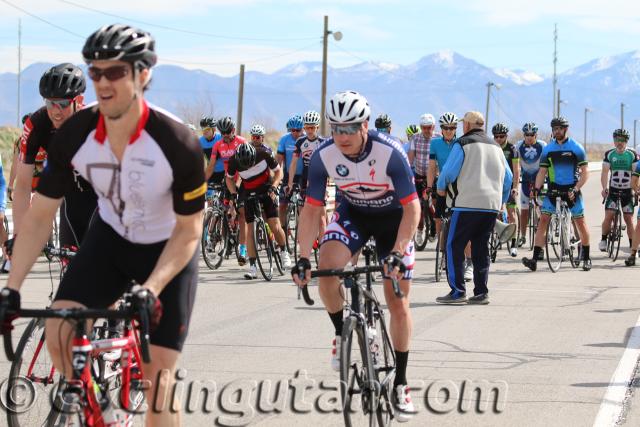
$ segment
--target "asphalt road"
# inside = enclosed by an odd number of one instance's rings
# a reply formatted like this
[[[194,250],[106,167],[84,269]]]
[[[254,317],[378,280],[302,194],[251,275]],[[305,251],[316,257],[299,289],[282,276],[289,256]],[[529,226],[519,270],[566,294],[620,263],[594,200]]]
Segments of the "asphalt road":
[[[409,425],[468,426],[571,426],[628,424],[640,426],[640,400],[634,398],[632,381],[640,346],[640,328],[636,327],[640,313],[639,269],[624,267],[625,252],[615,264],[597,250],[603,210],[599,193],[598,173],[594,173],[585,189],[586,213],[592,238],[593,270],[585,272],[565,266],[554,275],[542,261],[534,274],[522,266],[519,257],[531,254],[527,249],[513,259],[503,250],[492,266],[489,285],[491,302],[488,306],[436,306],[435,298],[448,292],[446,283],[435,283],[433,243],[425,252],[418,252],[415,277],[410,296],[414,326],[408,370],[414,403],[419,411]],[[239,425],[282,426],[343,425],[341,413],[329,411],[335,407],[337,373],[329,365],[332,325],[321,306],[315,285],[310,291],[317,302],[312,308],[296,298],[296,290],[287,276],[268,282],[243,280],[242,269],[229,259],[216,271],[210,271],[201,263],[199,288],[190,331],[180,364],[184,370],[178,391],[184,407],[189,402],[189,386],[199,391],[201,383],[207,381],[215,396],[204,413],[201,406],[184,417],[184,426]],[[43,304],[50,286],[47,262],[40,260],[23,291],[23,307]],[[468,387],[480,380],[500,387],[497,407],[491,402],[481,414]],[[0,374],[7,377],[9,364],[0,361]],[[287,395],[270,407],[278,391]],[[304,397],[299,393],[308,384]],[[381,296],[379,284],[374,289]]]

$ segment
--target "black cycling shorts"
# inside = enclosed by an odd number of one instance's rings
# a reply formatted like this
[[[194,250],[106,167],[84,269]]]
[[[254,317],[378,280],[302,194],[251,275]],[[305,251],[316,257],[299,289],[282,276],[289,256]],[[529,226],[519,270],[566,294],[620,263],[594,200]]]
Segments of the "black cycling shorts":
[[[257,195],[260,205],[261,204],[264,217],[268,219],[278,217],[278,198],[274,201],[267,192]],[[245,189],[240,197],[242,199],[242,203],[245,209],[245,220],[247,224],[253,223],[256,217],[257,212],[255,210],[253,203],[247,203],[247,193]]]
[[[141,285],[145,282],[154,268],[167,241],[150,244],[131,243],[118,234],[99,217],[92,224],[77,254],[71,261],[58,289],[55,300],[68,300],[80,303],[89,308],[107,308],[119,299],[128,288],[132,279]],[[159,296],[163,306],[163,314],[159,325],[151,334],[151,344],[181,351],[186,338],[195,297],[198,275],[198,249],[188,264],[168,283]]]
[[[208,181],[208,183],[213,184],[218,184],[224,186],[226,189],[226,182],[225,178],[226,176],[226,172],[224,171],[220,171],[222,172],[213,172],[211,176]]]

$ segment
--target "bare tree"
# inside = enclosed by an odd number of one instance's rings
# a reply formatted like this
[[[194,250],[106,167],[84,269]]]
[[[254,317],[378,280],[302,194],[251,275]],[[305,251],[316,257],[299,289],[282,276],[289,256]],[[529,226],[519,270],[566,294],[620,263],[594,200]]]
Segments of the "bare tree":
[[[203,116],[207,115],[215,117],[216,108],[215,107],[214,102],[211,96],[202,93],[196,98],[187,103],[179,102],[176,107],[176,112],[181,119],[186,123],[190,123],[198,126],[200,120]]]

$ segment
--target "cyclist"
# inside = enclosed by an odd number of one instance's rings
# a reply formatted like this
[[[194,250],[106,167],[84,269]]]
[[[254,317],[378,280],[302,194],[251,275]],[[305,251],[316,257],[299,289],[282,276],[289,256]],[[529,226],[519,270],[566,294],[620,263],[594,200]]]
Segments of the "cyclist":
[[[202,135],[199,139],[207,166],[211,160],[213,148],[222,138],[222,137],[219,133],[215,132],[216,128],[216,122],[212,116],[204,116],[200,121],[200,127],[202,131]],[[207,179],[210,184],[215,184],[222,185],[224,181],[225,171],[223,159],[219,159],[215,161],[215,165],[212,176]]]
[[[553,137],[547,146],[543,149],[540,161],[540,167],[531,197],[537,197],[548,174],[548,190],[556,190],[567,193],[566,200],[570,207],[573,222],[577,229],[582,243],[582,267],[583,271],[590,271],[592,264],[589,252],[589,234],[584,215],[583,199],[580,190],[585,185],[588,178],[588,164],[584,147],[568,136],[569,121],[565,118],[561,116],[552,119],[551,124]],[[551,215],[555,213],[555,203],[547,194],[543,200],[540,219],[535,239],[533,258],[522,257],[522,263],[532,271],[537,271],[537,260],[541,257],[546,238],[547,228],[550,221]]]
[[[195,296],[198,270],[198,244],[202,230],[202,213],[206,188],[203,168],[196,167],[203,157],[197,138],[178,119],[148,104],[143,97],[151,76],[151,67],[156,63],[155,42],[149,33],[124,25],[109,25],[101,28],[88,37],[82,52],[96,92],[97,106],[79,111],[59,128],[48,150],[48,163],[42,175],[32,206],[26,214],[14,249],[12,270],[5,289],[0,294],[12,310],[20,307],[19,289],[49,235],[53,218],[67,187],[74,184],[74,166],[96,191],[100,208],[78,252],[61,281],[52,307],[58,309],[78,307],[105,308],[114,303],[127,289],[132,279],[143,285],[133,290],[145,303],[152,325],[150,353],[151,363],[143,365],[144,379],[152,385],[147,391],[147,401],[172,390],[175,367],[186,337]],[[46,340],[53,364],[69,379],[72,375],[70,343],[63,341],[73,335],[73,324],[59,319],[49,319],[46,324]],[[171,410],[153,410],[146,413],[146,425],[180,425],[180,412]]]
[[[278,220],[277,199],[278,190],[283,174],[282,170],[276,161],[271,150],[267,150],[264,146],[256,148],[253,144],[243,143],[238,146],[235,155],[230,159],[226,178],[228,187],[233,197],[244,204],[245,215],[248,226],[248,240],[249,270],[243,275],[248,280],[257,278],[256,255],[256,249],[254,245],[253,230],[252,224],[255,219],[256,213],[251,205],[245,204],[248,193],[253,192],[257,193],[264,215],[269,226],[274,235],[279,248],[284,267],[290,267],[291,263],[290,257],[286,249],[285,237],[284,232]],[[235,178],[237,173],[242,183],[237,187]]]
[[[625,261],[626,266],[635,266],[637,257],[638,247],[640,244],[640,208],[638,211],[638,220],[636,224],[630,253],[629,257]],[[637,162],[633,173],[632,180],[632,187],[637,197],[640,193],[640,161]]]
[[[37,170],[43,167],[50,145],[58,130],[70,117],[83,108],[84,98],[83,94],[86,88],[85,76],[81,69],[69,63],[64,63],[55,66],[46,71],[40,79],[39,88],[40,94],[45,100],[46,105],[35,112],[26,120],[20,144],[19,162],[16,171],[16,179],[13,206],[14,236],[20,232],[22,220],[30,205],[32,192],[38,184],[39,175],[43,172]],[[89,183],[79,174],[75,172],[73,185],[65,193],[60,212],[60,242],[63,247],[79,247],[97,207],[97,196]],[[13,239],[7,245],[12,246]]]
[[[616,129],[613,134],[615,148],[608,150],[604,156],[601,173],[602,197],[606,198],[605,205],[605,216],[602,225],[602,238],[599,244],[599,251],[607,252],[607,237],[610,231],[615,212],[618,207],[612,195],[615,193],[621,197],[623,217],[626,224],[630,247],[632,246],[633,232],[634,227],[633,220],[634,203],[631,182],[632,175],[638,160],[638,154],[632,149],[626,147],[629,139],[629,132],[624,129]]]
[[[504,154],[513,177],[512,186],[508,200],[506,204],[508,223],[517,225],[518,219],[517,207],[518,201],[518,195],[520,182],[520,173],[519,152],[514,144],[509,143],[507,139],[509,130],[507,126],[503,123],[499,122],[492,127],[492,132],[494,140],[501,148]],[[517,238],[515,235],[512,240],[510,254],[513,258],[517,256]]]
[[[294,115],[286,122],[287,133],[280,138],[277,149],[276,159],[279,164],[284,170],[284,174],[282,182],[286,184],[289,182],[289,169],[295,149],[295,145],[298,138],[302,136],[303,126],[302,117],[298,115]],[[282,227],[286,229],[286,215],[287,205],[289,201],[287,195],[289,192],[286,185],[281,185],[279,195],[279,216]],[[293,183],[299,184],[301,173],[302,175],[303,163],[299,161],[293,174]]]
[[[411,143],[410,150],[408,154],[408,159],[414,173],[416,190],[420,197],[425,197],[425,190],[429,187],[427,181],[429,162],[430,145],[434,136],[435,122],[435,118],[430,113],[426,113],[420,116],[419,122],[421,132],[414,134],[410,141]],[[435,237],[437,230],[437,225],[433,221],[429,234],[431,238]],[[421,231],[424,226],[422,218],[418,226]]]
[[[318,131],[320,122],[320,114],[312,110],[306,112],[303,116],[303,120],[305,135],[300,137],[296,142],[296,149],[290,167],[293,171],[297,166],[299,159],[302,159],[303,169],[300,181],[300,185],[301,197],[305,196],[307,186],[309,185],[308,180],[308,170],[311,157],[317,148],[325,142],[326,138],[318,135]],[[317,236],[322,237],[326,228],[326,213],[320,219],[319,232]],[[288,188],[291,189],[293,185],[293,175],[289,176]]]
[[[537,174],[538,174],[541,155],[544,148],[547,144],[543,141],[537,139],[538,126],[532,122],[528,122],[523,125],[522,130],[525,139],[517,143],[518,155],[520,159],[521,181],[521,196],[520,203],[521,207],[520,222],[520,238],[517,246],[523,246],[526,242],[527,225],[529,221],[529,207],[530,191],[534,187]]]
[[[334,135],[313,154],[309,168],[309,184],[307,202],[300,218],[300,258],[292,270],[294,281],[299,285],[309,282],[311,265],[309,259],[314,238],[317,234],[319,219],[324,213],[323,204],[327,179],[331,178],[342,191],[342,199],[322,240],[319,258],[319,269],[343,268],[357,251],[364,246],[371,236],[375,238],[378,257],[385,262],[387,274],[396,274],[405,297],[401,299],[395,296],[389,279],[384,279],[384,293],[391,316],[391,334],[396,356],[396,372],[394,387],[398,409],[398,421],[409,421],[413,407],[407,385],[406,373],[412,325],[409,302],[414,253],[412,239],[418,223],[420,208],[407,157],[398,142],[384,134],[368,129],[370,108],[365,98],[356,92],[339,92],[329,100],[326,116]],[[338,370],[343,320],[343,298],[340,293],[340,283],[336,277],[319,278],[320,295],[335,329],[334,345],[331,363],[333,369]],[[397,273],[401,267],[404,273]]]
[[[220,119],[217,123],[217,125],[222,137],[213,147],[209,164],[205,172],[205,176],[208,180],[217,164],[220,160],[222,162],[223,172],[228,170],[229,159],[234,155],[236,150],[239,145],[246,142],[245,138],[235,134],[235,122],[232,118],[227,116]],[[239,205],[239,216],[238,220],[239,230],[238,241],[239,239],[238,258],[238,264],[243,267],[246,263],[247,254],[246,241],[246,233],[247,229],[245,217],[245,211],[243,207]],[[231,191],[226,183],[225,188]]]

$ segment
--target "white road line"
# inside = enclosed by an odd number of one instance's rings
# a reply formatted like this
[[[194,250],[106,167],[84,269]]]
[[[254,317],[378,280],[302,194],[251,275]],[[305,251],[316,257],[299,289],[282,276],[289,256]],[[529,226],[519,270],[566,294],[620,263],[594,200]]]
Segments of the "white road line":
[[[639,316],[630,336],[625,350],[615,372],[612,377],[601,404],[593,426],[596,427],[615,426],[618,422],[622,414],[628,386],[633,374],[640,355],[640,318]]]

